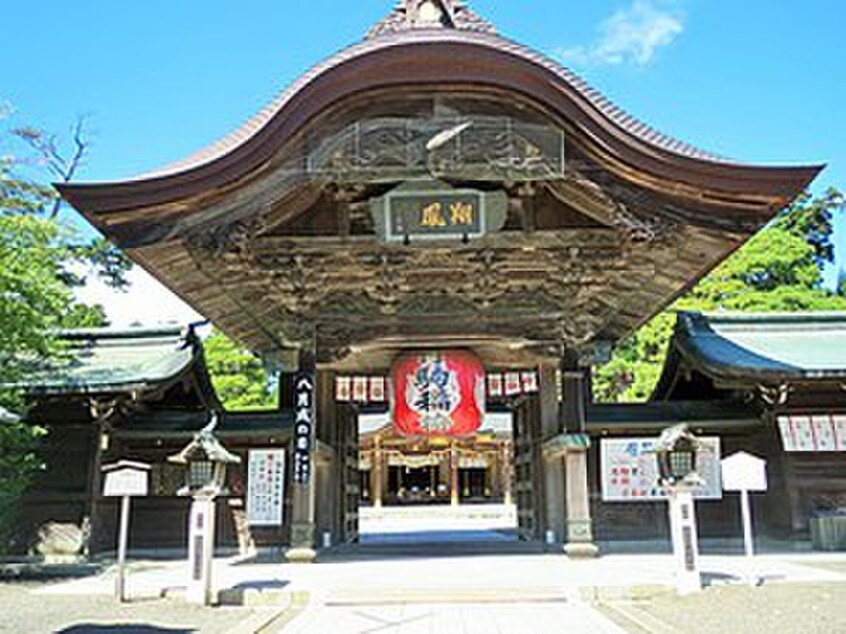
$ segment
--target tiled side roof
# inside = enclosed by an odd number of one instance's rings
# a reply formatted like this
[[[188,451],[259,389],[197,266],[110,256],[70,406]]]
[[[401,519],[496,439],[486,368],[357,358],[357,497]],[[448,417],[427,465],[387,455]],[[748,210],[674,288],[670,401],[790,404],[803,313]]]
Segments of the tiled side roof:
[[[193,330],[174,327],[150,329],[135,328],[126,330],[104,329],[71,330],[60,333],[60,338],[65,343],[70,358],[28,376],[23,385],[29,393],[105,393],[134,391],[165,382],[181,374],[197,361],[198,347]]]
[[[846,376],[846,313],[738,314],[705,314],[684,312],[679,314],[670,355],[679,355],[709,376],[729,381],[743,382],[821,379],[830,379]]]
[[[452,28],[459,30],[496,34],[496,30],[493,25],[470,9],[463,2],[452,2]],[[391,34],[403,32],[411,29],[408,13],[407,2],[400,2],[389,15],[372,27],[365,39],[372,39]]]

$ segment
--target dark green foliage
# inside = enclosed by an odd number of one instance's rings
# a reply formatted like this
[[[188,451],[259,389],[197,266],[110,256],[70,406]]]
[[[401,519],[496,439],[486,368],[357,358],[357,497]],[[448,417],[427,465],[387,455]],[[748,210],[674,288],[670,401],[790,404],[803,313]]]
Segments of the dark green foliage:
[[[640,401],[648,399],[660,374],[675,321],[675,310],[709,311],[772,312],[846,310],[846,295],[823,289],[823,265],[834,261],[832,238],[834,213],[843,213],[845,196],[833,189],[818,198],[803,197],[779,215],[777,219],[755,236],[742,248],[666,311],[660,314],[631,337],[619,345],[611,361],[596,370],[594,386],[596,399],[603,402]]]
[[[272,384],[271,378],[260,359],[241,347],[216,330],[204,343],[206,361],[211,375],[215,391],[227,410],[267,410],[276,408],[278,399]]]
[[[41,463],[38,454],[38,441],[46,431],[25,421],[26,405],[20,386],[31,366],[38,366],[62,356],[64,352],[55,332],[61,328],[102,326],[105,322],[105,314],[101,306],[88,306],[75,300],[72,289],[85,281],[78,271],[87,270],[106,278],[116,285],[121,285],[128,261],[102,240],[82,240],[75,231],[57,221],[59,201],[53,188],[26,178],[15,172],[18,162],[7,160],[0,163],[0,405],[25,416],[19,423],[0,423],[0,554],[6,549],[15,523],[19,500]]]

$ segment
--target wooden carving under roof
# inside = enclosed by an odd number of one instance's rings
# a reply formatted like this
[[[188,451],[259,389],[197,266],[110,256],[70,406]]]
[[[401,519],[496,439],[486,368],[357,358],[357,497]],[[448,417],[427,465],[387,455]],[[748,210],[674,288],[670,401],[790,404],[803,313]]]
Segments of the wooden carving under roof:
[[[472,15],[462,2],[405,2],[365,40],[311,71],[236,134],[168,169],[125,183],[61,186],[62,194],[86,217],[153,274],[232,337],[267,355],[299,345],[317,345],[322,361],[334,360],[373,341],[501,341],[505,350],[517,342],[543,349],[618,340],[656,313],[728,255],[811,182],[819,167],[771,168],[732,164],[658,133],[624,114],[564,68],[483,28],[470,28]],[[475,239],[389,243],[382,240],[372,204],[403,184],[421,179],[464,191],[501,192],[508,206],[494,231]]]

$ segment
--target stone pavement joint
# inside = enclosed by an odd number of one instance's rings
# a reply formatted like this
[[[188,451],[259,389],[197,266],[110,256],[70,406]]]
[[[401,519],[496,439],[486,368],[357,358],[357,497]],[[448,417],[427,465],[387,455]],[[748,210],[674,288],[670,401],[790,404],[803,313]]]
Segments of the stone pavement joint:
[[[630,634],[683,634],[680,630],[676,629],[639,608],[635,602],[630,601],[600,601],[595,604],[606,612],[610,612],[615,616],[614,621],[625,625]]]
[[[572,599],[571,594],[559,588],[459,588],[438,589],[414,588],[371,588],[361,590],[342,590],[334,593],[324,601],[325,605],[335,607],[352,606],[409,604],[477,604],[550,603],[564,603]]]

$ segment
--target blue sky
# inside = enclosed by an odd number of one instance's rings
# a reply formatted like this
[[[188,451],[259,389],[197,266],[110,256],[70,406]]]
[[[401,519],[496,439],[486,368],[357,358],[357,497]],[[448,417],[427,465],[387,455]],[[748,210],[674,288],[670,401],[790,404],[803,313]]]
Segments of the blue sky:
[[[78,114],[88,115],[96,144],[80,177],[86,180],[106,180],[130,176],[173,161],[232,130],[311,65],[360,38],[371,24],[389,11],[395,0],[311,0],[305,4],[288,0],[122,0],[116,3],[99,0],[21,0],[5,3],[0,51],[3,61],[0,98],[15,108],[7,124],[27,123],[58,132],[65,131]],[[767,0],[594,0],[587,2],[556,0],[474,0],[470,6],[496,24],[502,34],[537,48],[571,66],[618,104],[663,131],[727,157],[756,163],[823,162],[829,166],[813,189],[837,186],[846,189],[846,85],[846,42],[841,31],[846,20],[846,2],[834,0],[777,1]],[[846,222],[840,221],[840,254],[846,254]]]

